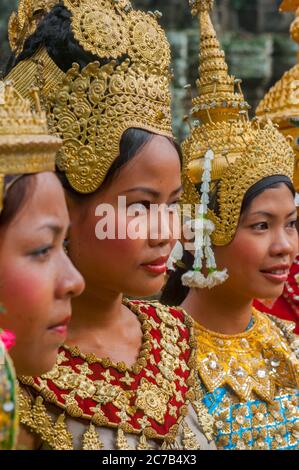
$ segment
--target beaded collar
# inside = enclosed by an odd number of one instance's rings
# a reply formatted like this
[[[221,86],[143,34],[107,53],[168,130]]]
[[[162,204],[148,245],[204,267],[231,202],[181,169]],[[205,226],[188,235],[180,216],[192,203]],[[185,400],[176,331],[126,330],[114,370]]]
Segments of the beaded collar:
[[[272,402],[276,393],[276,387],[295,388],[299,386],[299,362],[294,353],[286,335],[273,319],[253,309],[253,316],[254,322],[253,326],[241,334],[233,335],[224,335],[210,331],[195,322],[195,331],[198,341],[198,368],[200,376],[209,392],[226,385],[231,387],[241,400],[248,400],[253,391],[265,401]],[[280,321],[288,331],[294,327],[290,322]]]
[[[122,363],[115,364],[109,359],[101,359],[92,354],[82,354],[77,347],[62,346],[55,365],[52,371],[39,378],[20,377],[21,382],[34,388],[45,401],[53,403],[74,418],[85,418],[95,425],[121,429],[125,432],[139,434],[143,433],[148,438],[174,439],[179,423],[187,413],[187,407],[194,394],[191,391],[195,378],[195,353],[193,347],[197,342],[192,336],[192,320],[180,310],[165,307],[157,302],[146,302],[132,301],[125,304],[137,314],[143,331],[143,342],[137,361],[131,368]]]

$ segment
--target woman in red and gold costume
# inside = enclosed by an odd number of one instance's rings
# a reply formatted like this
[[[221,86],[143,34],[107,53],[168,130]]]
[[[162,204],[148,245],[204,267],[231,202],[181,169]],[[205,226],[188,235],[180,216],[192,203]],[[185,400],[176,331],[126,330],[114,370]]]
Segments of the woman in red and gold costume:
[[[193,100],[192,115],[201,122],[194,126],[182,147],[184,158],[184,201],[195,206],[195,217],[185,223],[195,237],[195,241],[186,246],[183,259],[172,275],[163,293],[163,302],[168,305],[179,304],[193,317],[198,341],[198,373],[204,403],[215,420],[216,446],[223,450],[294,450],[298,448],[299,414],[298,410],[299,366],[299,341],[292,332],[294,325],[259,311],[252,306],[254,297],[275,298],[281,294],[290,267],[298,250],[298,237],[296,226],[295,192],[292,183],[294,156],[291,146],[270,121],[263,125],[257,120],[250,122],[248,115],[248,105],[244,100],[239,81],[229,75],[226,62],[210,18],[213,0],[191,0],[193,14],[199,17],[201,34],[200,47],[200,77],[197,82],[198,96]]]
[[[55,156],[62,143],[60,139],[48,134],[46,116],[41,110],[36,90],[32,90],[36,106],[35,112],[31,110],[31,103],[23,98],[9,83],[0,82],[0,297],[5,308],[1,307],[0,318],[0,450],[7,450],[13,447],[16,439],[17,417],[16,383],[13,365],[8,355],[8,349],[18,374],[39,374],[49,371],[55,362],[59,346],[66,339],[67,323],[71,314],[71,298],[76,294],[81,294],[84,284],[81,275],[77,272],[64,252],[64,241],[69,224],[69,219],[63,191],[55,172]]]
[[[299,205],[299,117],[298,93],[299,89],[299,64],[297,64],[285,73],[281,79],[273,86],[265,96],[259,105],[256,111],[256,116],[270,118],[279,126],[279,130],[286,136],[291,136],[291,142],[296,155],[294,175],[294,185],[296,192],[296,205]],[[256,300],[256,306],[261,310],[283,319],[295,322],[296,326],[295,332],[299,334],[299,254],[295,260],[292,266],[282,294],[278,299],[273,301],[267,300]],[[285,11],[296,12],[296,17],[290,28],[291,35],[295,42],[299,43],[299,0],[284,0],[281,5],[281,11]]]
[[[66,192],[72,222],[68,250],[69,255],[86,280],[86,292],[72,304],[74,313],[67,342],[60,350],[54,370],[40,377],[20,377],[22,387],[20,416],[32,448],[51,449],[141,449],[164,448],[203,449],[213,448],[210,418],[197,395],[194,342],[192,322],[181,309],[167,308],[156,302],[129,301],[124,299],[124,293],[132,297],[149,296],[159,291],[163,283],[167,260],[172,248],[174,209],[181,193],[180,159],[172,137],[170,103],[169,44],[154,15],[133,10],[129,1],[62,0],[42,19],[34,33],[20,41],[17,34],[18,15],[10,24],[12,44],[16,52],[16,59],[8,76],[22,94],[27,95],[30,84],[34,83],[39,87],[51,130],[63,138],[63,147],[57,158],[57,165]],[[149,212],[154,203],[163,206],[156,225],[149,226]],[[138,235],[138,227],[143,230],[143,236]],[[120,206],[120,195],[124,204],[124,210]]]

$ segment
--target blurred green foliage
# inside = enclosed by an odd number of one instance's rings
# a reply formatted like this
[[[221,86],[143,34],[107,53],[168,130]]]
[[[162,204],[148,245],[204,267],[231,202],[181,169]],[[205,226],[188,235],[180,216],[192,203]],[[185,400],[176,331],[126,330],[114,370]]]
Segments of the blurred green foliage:
[[[15,10],[17,5],[17,0],[0,0],[0,70],[1,70],[8,56],[10,51],[7,34],[7,25],[9,17],[13,10]]]
[[[249,0],[231,0],[230,3],[231,3],[231,7],[237,10],[240,10],[245,6],[248,1]]]

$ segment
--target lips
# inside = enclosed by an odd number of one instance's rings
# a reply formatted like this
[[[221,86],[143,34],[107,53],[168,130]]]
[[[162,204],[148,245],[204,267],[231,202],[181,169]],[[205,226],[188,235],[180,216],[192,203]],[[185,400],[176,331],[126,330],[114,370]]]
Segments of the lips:
[[[286,282],[288,277],[289,273],[290,266],[285,264],[283,265],[277,265],[261,270],[261,273],[269,280],[277,284],[283,283]]]
[[[168,256],[163,256],[147,263],[142,264],[142,267],[153,274],[155,274],[157,275],[165,273],[167,269],[167,265],[166,265],[168,258]]]
[[[67,332],[67,327],[69,322],[71,318],[71,315],[67,315],[60,320],[62,321],[58,321],[54,324],[53,324],[49,327],[48,328],[49,331],[56,333],[62,336],[66,336]]]

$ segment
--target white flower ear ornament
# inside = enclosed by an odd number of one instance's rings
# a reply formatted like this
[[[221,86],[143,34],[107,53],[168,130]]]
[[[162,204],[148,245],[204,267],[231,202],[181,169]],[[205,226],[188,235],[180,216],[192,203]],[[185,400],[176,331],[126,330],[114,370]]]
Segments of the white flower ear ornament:
[[[206,153],[204,159],[204,170],[202,178],[201,191],[201,200],[195,220],[189,221],[195,233],[194,247],[195,247],[193,270],[186,273],[182,276],[182,285],[192,288],[212,288],[225,282],[228,278],[227,268],[221,271],[217,270],[215,258],[211,245],[211,235],[215,229],[213,222],[207,218],[208,207],[211,176],[211,163],[214,158],[214,152],[210,149]],[[203,262],[205,258],[205,266],[209,272],[206,277],[202,272]]]
[[[167,262],[166,264],[167,268],[167,270],[171,271],[175,271],[176,269],[176,263],[182,259],[183,258],[183,254],[184,252],[183,247],[180,241],[177,241],[174,247],[171,252]]]

